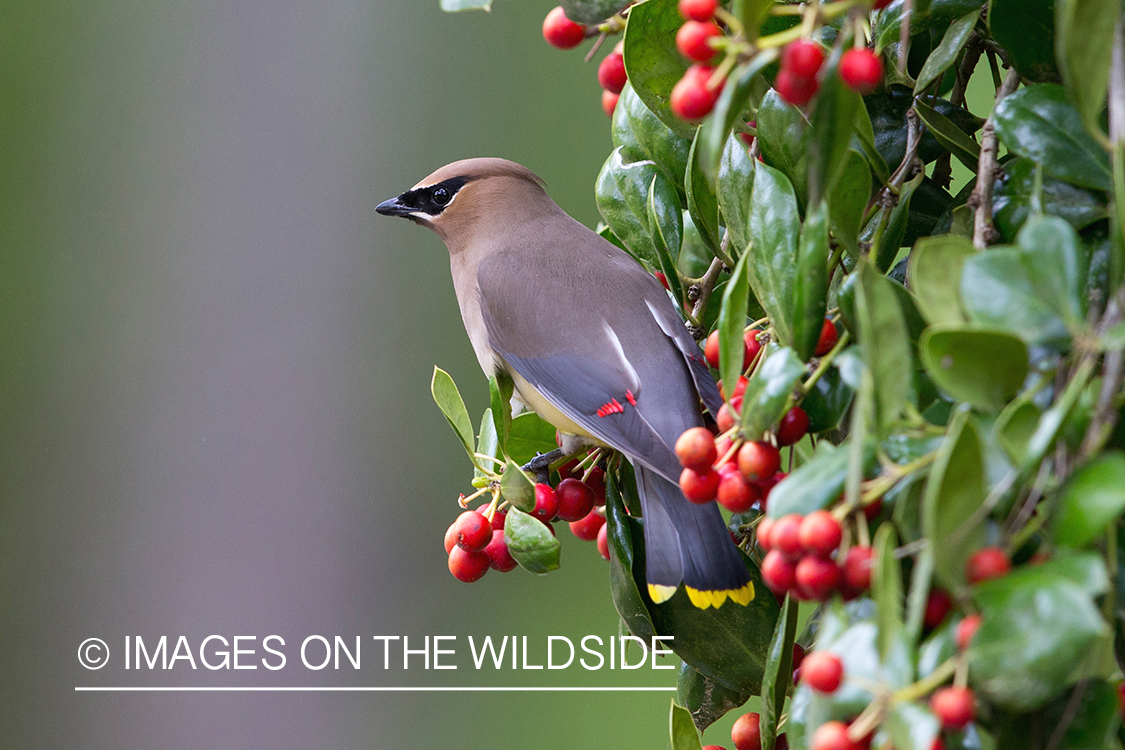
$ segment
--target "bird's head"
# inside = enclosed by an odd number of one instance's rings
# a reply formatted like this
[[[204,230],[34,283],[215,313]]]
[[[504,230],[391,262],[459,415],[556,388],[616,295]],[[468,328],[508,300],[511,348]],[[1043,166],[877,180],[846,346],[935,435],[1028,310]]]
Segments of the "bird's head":
[[[497,158],[474,158],[451,163],[437,170],[397,197],[380,203],[376,208],[377,213],[390,216],[400,216],[432,229],[442,237],[451,251],[490,228],[500,229],[515,217],[528,216],[555,204],[546,196],[543,181],[530,170],[514,162]]]

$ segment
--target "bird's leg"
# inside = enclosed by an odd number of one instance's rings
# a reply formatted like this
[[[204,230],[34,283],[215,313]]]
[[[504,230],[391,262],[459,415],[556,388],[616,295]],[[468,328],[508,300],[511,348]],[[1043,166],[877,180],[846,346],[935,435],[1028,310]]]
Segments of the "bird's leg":
[[[549,482],[549,468],[552,463],[568,455],[561,449],[555,449],[547,453],[538,453],[534,458],[521,468],[525,471],[531,472],[535,474],[538,482],[545,484]]]

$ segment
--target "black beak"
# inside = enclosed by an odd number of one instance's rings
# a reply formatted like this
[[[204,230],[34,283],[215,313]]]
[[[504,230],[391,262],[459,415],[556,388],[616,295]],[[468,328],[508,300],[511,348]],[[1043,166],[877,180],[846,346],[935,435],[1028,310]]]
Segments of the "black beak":
[[[401,201],[401,196],[380,203],[375,209],[377,213],[389,216],[405,216],[417,209],[409,207]]]

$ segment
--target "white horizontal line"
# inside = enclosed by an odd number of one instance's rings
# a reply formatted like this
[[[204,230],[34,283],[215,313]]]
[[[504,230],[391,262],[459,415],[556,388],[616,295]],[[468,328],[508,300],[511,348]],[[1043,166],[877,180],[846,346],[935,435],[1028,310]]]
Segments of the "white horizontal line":
[[[378,686],[342,687],[320,686],[234,686],[230,687],[216,686],[75,686],[75,692],[659,692],[673,692],[677,687],[596,687],[504,686],[495,687],[483,686],[459,686],[437,687],[414,686],[404,687]]]

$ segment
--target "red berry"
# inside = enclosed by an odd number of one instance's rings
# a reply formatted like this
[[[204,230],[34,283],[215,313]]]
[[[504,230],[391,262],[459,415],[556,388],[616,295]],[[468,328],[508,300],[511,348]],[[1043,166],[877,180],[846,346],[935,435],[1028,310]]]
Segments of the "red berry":
[[[570,49],[580,44],[585,37],[586,27],[570,20],[561,6],[557,6],[547,14],[543,24],[543,35],[547,42],[558,49]]]
[[[812,556],[808,556],[801,559],[795,569],[796,584],[799,591],[810,599],[817,601],[826,601],[839,587],[841,576],[841,571],[834,561]]]
[[[682,25],[676,36],[676,47],[684,57],[697,62],[706,62],[712,59],[716,54],[716,50],[709,45],[709,40],[722,35],[721,31],[713,21],[697,21],[689,20]]]
[[[714,436],[705,427],[695,427],[687,430],[677,439],[674,449],[677,456],[684,467],[700,472],[708,471],[718,459]]]
[[[704,356],[709,365],[714,369],[718,369],[720,364],[719,355],[719,335],[718,331],[714,331],[707,338],[704,348]]]
[[[445,552],[448,554],[457,543],[456,521],[450,525],[445,533],[444,540],[444,544]]]
[[[484,549],[492,539],[492,524],[484,515],[476,511],[465,511],[454,522],[454,530],[457,545],[466,551],[479,551]]]
[[[930,707],[941,723],[944,729],[962,729],[973,721],[975,715],[974,696],[973,691],[967,688],[947,687],[935,691],[930,700]]]
[[[770,539],[772,548],[781,552],[792,561],[797,561],[803,556],[804,551],[799,539],[799,531],[801,516],[794,514],[789,514],[776,520],[771,531]]]
[[[674,86],[670,95],[670,106],[674,114],[684,120],[698,120],[710,113],[719,97],[722,86],[719,85],[712,89],[707,86],[714,69],[697,63],[689,68],[682,78]]]
[[[877,519],[881,512],[883,507],[883,499],[881,495],[863,507],[863,512],[865,517],[868,522],[873,522]]]
[[[932,589],[929,594],[924,615],[924,625],[926,629],[931,630],[941,624],[952,609],[953,605],[952,600],[947,592],[941,589]]]
[[[615,51],[606,56],[599,65],[597,75],[599,83],[602,88],[615,94],[620,94],[627,81],[626,73],[622,54]]]
[[[601,98],[602,107],[607,116],[612,117],[615,111],[616,106],[619,99],[620,95],[607,90],[603,90]]]
[[[605,518],[599,514],[596,510],[592,510],[585,518],[568,523],[573,535],[585,541],[595,541],[601,528],[606,522]]]
[[[598,533],[596,542],[598,551],[604,559],[609,560],[610,556],[608,540],[608,524],[603,524],[599,530]]]
[[[686,19],[701,21],[706,21],[713,17],[716,11],[718,4],[718,0],[679,0],[679,10],[681,15]]]
[[[776,520],[768,516],[763,516],[757,526],[755,531],[756,539],[760,547],[765,551],[769,551],[772,547],[771,532]]]
[[[803,106],[809,102],[817,92],[819,85],[815,78],[801,78],[783,68],[778,73],[773,86],[783,101],[798,107]]]
[[[929,750],[945,750],[945,746],[942,738],[940,734],[934,737],[934,739],[930,746]]]
[[[488,555],[490,563],[490,567],[500,572],[509,572],[518,566],[516,562],[510,553],[502,530],[494,530],[492,533],[492,538],[490,542],[485,548],[484,552]]]
[[[742,397],[749,382],[749,380],[744,376],[740,375],[737,381],[731,398],[733,399]],[[721,395],[726,399],[725,386],[721,380],[717,382],[717,384]]]
[[[1125,682],[1118,685],[1118,693],[1120,706],[1123,712],[1125,712]]]
[[[733,446],[733,441],[728,437],[722,437],[715,440],[717,454],[720,460],[728,454]],[[728,459],[728,464],[733,460],[736,466],[736,459]]]
[[[796,670],[800,668],[806,655],[805,649],[799,643],[794,643],[792,657],[792,668]]]
[[[554,493],[557,501],[557,515],[563,520],[569,522],[578,521],[586,517],[594,507],[594,493],[586,484],[575,478],[568,478],[559,483]]]
[[[777,472],[771,477],[758,481],[758,485],[761,493],[760,508],[763,513],[767,511],[768,499],[773,488],[789,475],[783,472]]]
[[[717,494],[718,502],[733,513],[740,513],[748,511],[759,498],[759,492],[756,486],[752,485],[732,464],[728,463],[722,468],[732,467],[721,474]]]
[[[809,422],[808,414],[800,406],[795,406],[784,415],[780,421],[777,433],[777,439],[779,446],[785,446],[792,445],[800,441],[807,433]]]
[[[769,551],[763,559],[761,567],[761,573],[766,584],[773,592],[783,595],[796,586],[795,565],[789,560],[777,548]]]
[[[491,561],[489,555],[483,551],[468,551],[458,546],[454,546],[449,554],[448,567],[453,576],[463,582],[469,583],[480,579],[489,569]]]
[[[720,477],[718,473],[709,469],[704,472],[697,472],[686,467],[682,472],[680,478],[680,486],[686,498],[692,502],[699,504],[703,504],[715,499],[717,494]]]
[[[865,48],[853,49],[845,52],[840,59],[839,72],[842,79],[849,88],[861,94],[869,94],[875,90],[882,78],[883,70],[881,59],[873,52]]]
[[[972,639],[981,625],[981,615],[977,614],[973,614],[966,617],[959,622],[955,629],[955,641],[958,649],[961,651],[967,650]]]
[[[846,588],[857,594],[870,589],[873,563],[873,551],[871,547],[859,546],[853,546],[848,550],[843,563],[843,577]]]
[[[544,523],[548,523],[556,516],[558,509],[558,500],[555,491],[548,485],[540,483],[535,485],[535,507],[531,514],[533,516]]]
[[[761,750],[760,717],[758,713],[745,713],[735,721],[731,731],[731,737],[736,750]]]
[[[702,746],[701,750],[726,750],[722,746],[718,745],[706,745]]]
[[[507,514],[506,510],[498,508],[494,510],[491,520],[491,525],[494,530],[498,529],[503,530],[504,528]]]
[[[838,549],[843,537],[843,530],[840,524],[831,513],[825,510],[816,510],[806,516],[802,521],[799,528],[799,539],[802,546],[809,553],[823,558],[827,558]]]
[[[832,350],[838,340],[838,335],[836,326],[831,320],[826,318],[822,327],[814,352],[814,356],[823,356]]]
[[[891,4],[895,0],[874,0],[872,7],[873,10],[880,10],[886,7]]]
[[[821,724],[814,732],[808,750],[858,750],[858,745],[849,739],[847,734],[848,728],[842,721],[832,720]]]
[[[793,42],[786,46],[782,54],[781,66],[795,76],[806,79],[812,79],[816,77],[825,59],[824,51],[818,43],[804,38]]]
[[[722,432],[726,432],[733,428],[737,420],[737,416],[729,404],[724,403],[720,408],[716,418],[717,427]]]
[[[749,481],[761,481],[773,476],[780,467],[780,454],[777,448],[768,442],[747,442],[740,449],[738,455],[738,465],[740,470]]]
[[[757,337],[760,331],[753,329],[744,333],[745,354],[744,355],[743,370],[745,370],[751,365],[761,348],[761,344]]]
[[[592,491],[594,495],[594,503],[595,507],[600,507],[605,505],[605,470],[596,465],[589,473],[584,482]]]
[[[839,657],[832,653],[825,651],[815,651],[806,656],[802,664],[802,682],[809,685],[813,689],[822,693],[834,693],[839,687],[842,682],[843,674],[843,665]]]
[[[966,577],[970,584],[974,584],[1000,577],[1008,573],[1011,567],[1010,562],[1005,552],[998,547],[986,547],[973,554],[966,563]]]

